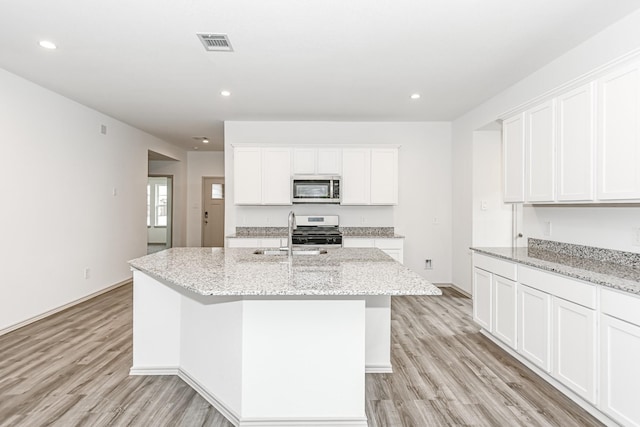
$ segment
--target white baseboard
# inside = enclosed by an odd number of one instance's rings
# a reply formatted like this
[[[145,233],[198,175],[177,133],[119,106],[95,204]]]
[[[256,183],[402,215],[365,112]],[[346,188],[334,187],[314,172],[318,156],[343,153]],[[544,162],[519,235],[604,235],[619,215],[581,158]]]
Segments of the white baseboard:
[[[235,426],[240,427],[368,427],[367,417],[339,418],[299,418],[294,419],[272,418],[242,418],[232,409],[228,407],[225,403],[202,386],[199,382],[183,369],[172,366],[158,367],[134,367],[130,368],[130,375],[176,375],[191,387],[210,404]]]
[[[0,330],[0,336],[16,330],[55,314],[105,293],[132,282],[131,277],[94,293],[88,295],[84,297],[48,311],[8,327]]]
[[[392,373],[393,371],[392,366],[391,364],[377,365],[371,365],[371,364],[365,366],[365,373],[369,374],[380,373]]]
[[[451,283],[435,283],[435,286],[442,288],[447,287],[452,288],[463,295],[469,298],[472,298],[472,294]]]

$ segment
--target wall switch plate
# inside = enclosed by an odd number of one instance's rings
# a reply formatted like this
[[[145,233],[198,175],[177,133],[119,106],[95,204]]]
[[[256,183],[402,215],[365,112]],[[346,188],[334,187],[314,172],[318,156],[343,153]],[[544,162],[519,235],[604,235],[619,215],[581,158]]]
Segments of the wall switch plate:
[[[85,266],[83,273],[84,280],[85,279],[89,279],[90,275],[90,268],[86,267]]]
[[[552,225],[550,221],[546,221],[544,224],[544,232],[543,230],[544,236],[551,236],[552,232]]]
[[[486,200],[482,200],[480,203],[480,208],[482,211],[486,211],[488,208],[488,202]]]

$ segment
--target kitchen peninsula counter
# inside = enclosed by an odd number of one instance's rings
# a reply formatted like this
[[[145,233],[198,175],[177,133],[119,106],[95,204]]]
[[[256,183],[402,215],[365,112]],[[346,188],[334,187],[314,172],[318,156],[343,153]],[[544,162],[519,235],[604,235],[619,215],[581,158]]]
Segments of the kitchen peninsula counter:
[[[130,375],[178,375],[236,426],[339,426],[366,427],[365,402],[365,373],[390,372],[391,295],[441,295],[438,288],[376,248],[329,248],[324,255],[295,255],[290,263],[286,255],[259,255],[249,248],[174,248],[130,261],[134,275],[133,364]]]

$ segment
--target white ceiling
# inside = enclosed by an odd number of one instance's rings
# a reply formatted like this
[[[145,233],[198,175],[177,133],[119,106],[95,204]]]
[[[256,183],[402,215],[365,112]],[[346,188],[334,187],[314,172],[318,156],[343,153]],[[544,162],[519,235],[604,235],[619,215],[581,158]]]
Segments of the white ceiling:
[[[514,83],[640,6],[639,0],[254,0],[1,0],[0,5],[0,67],[184,148],[222,149],[223,120],[314,120],[393,121],[452,120]],[[235,52],[206,52],[195,33],[227,33]],[[40,39],[49,39],[59,46],[51,52],[37,46]],[[208,136],[213,142],[205,146],[192,137]],[[421,100],[410,100],[411,93],[421,93]],[[232,92],[230,97],[219,96],[223,88]]]

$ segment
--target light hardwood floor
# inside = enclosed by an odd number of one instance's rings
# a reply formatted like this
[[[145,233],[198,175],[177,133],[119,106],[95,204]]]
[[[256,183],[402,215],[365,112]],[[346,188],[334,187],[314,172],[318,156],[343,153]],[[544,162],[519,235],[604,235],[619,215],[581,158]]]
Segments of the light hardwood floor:
[[[0,426],[199,426],[232,427],[229,423],[188,386],[176,377],[155,377],[127,376],[132,360],[132,286],[127,285],[43,320],[0,337]],[[597,426],[598,422],[480,334],[472,321],[470,300],[449,288],[445,288],[443,297],[394,297],[392,304],[392,360],[395,373],[366,375],[367,413],[370,427],[405,426]]]

